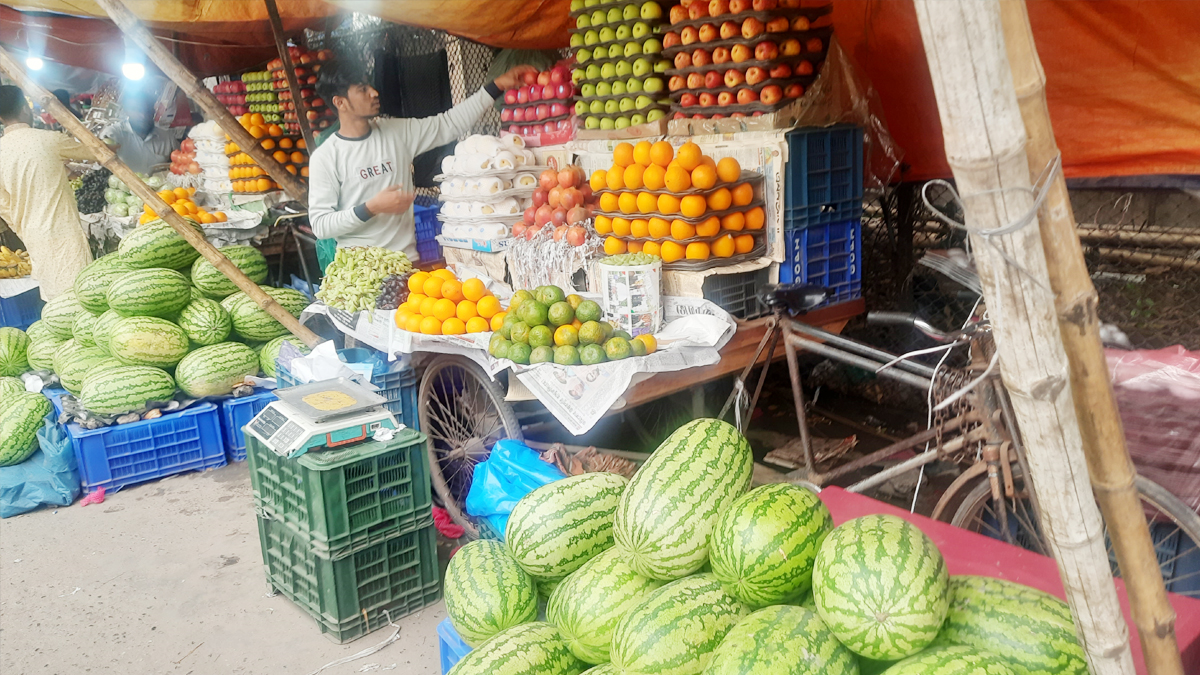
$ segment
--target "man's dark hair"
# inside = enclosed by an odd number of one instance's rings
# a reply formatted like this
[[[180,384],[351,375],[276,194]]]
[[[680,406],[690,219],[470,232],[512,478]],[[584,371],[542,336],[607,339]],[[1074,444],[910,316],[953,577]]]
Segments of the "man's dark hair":
[[[0,119],[11,120],[17,119],[22,108],[27,105],[24,93],[19,87],[11,85],[4,85],[0,87]]]
[[[58,101],[72,113],[76,118],[80,118],[81,116],[80,112],[72,105],[70,95],[68,91],[64,89],[55,89],[52,93]]]
[[[346,59],[335,59],[324,63],[321,68],[315,88],[319,96],[323,98],[328,106],[333,107],[333,96],[347,97],[349,88],[358,85],[369,85],[366,69],[360,61]]]

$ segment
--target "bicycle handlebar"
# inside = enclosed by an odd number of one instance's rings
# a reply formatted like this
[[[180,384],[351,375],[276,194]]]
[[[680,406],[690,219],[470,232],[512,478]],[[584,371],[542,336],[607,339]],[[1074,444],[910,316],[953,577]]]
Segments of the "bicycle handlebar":
[[[934,327],[922,319],[913,314],[900,312],[884,311],[872,311],[867,314],[867,323],[877,325],[886,324],[911,326],[930,338],[940,342],[947,342],[953,339],[952,336]]]

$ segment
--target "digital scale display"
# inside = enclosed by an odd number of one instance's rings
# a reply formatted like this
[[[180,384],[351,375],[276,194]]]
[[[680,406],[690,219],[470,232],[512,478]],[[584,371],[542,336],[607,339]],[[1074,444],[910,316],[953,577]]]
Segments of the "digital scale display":
[[[277,390],[278,400],[268,405],[246,426],[246,431],[258,439],[278,456],[296,457],[309,451],[323,450],[367,440],[381,427],[397,428],[394,416],[380,406],[385,399],[355,383],[340,379]]]

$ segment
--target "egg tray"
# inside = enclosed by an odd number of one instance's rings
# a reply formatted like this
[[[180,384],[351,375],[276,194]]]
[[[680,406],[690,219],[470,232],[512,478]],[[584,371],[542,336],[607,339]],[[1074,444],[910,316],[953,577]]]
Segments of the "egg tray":
[[[800,16],[805,16],[811,21],[832,13],[832,3],[820,7],[798,8],[778,8],[773,10],[757,11],[751,10],[735,14],[724,14],[717,16],[708,16],[696,19],[686,19],[675,23],[663,25],[665,30],[676,31],[688,26],[698,28],[706,24],[717,26],[727,21],[733,21],[739,24],[748,18],[756,18],[765,23],[771,19],[781,17],[786,17],[790,20]]]
[[[468,174],[464,173],[440,174],[434,176],[433,181],[441,183],[453,178],[460,178],[471,179],[489,177],[498,177],[512,179],[520,174],[527,173],[539,174],[551,167],[544,165],[530,165],[509,169],[491,169],[477,173]]]
[[[669,271],[703,271],[719,267],[732,265],[743,262],[757,260],[766,254],[766,243],[761,243],[748,253],[736,254],[727,258],[711,257],[707,260],[699,261],[685,259],[670,263],[663,263],[663,269]]]
[[[449,195],[442,191],[439,192],[438,199],[443,202],[470,202],[475,201],[493,203],[511,197],[517,199],[522,199],[531,197],[537,186],[531,187],[514,187],[494,193],[475,195]]]
[[[694,243],[706,243],[711,244],[727,234],[737,236],[749,234],[759,239],[764,238],[766,234],[765,228],[757,230],[745,230],[737,231],[721,230],[717,235],[706,237],[697,236],[682,240],[671,237],[656,238],[652,237],[635,237],[631,235],[621,236],[614,233],[600,234],[601,238],[611,236],[626,242],[635,241],[660,243],[669,241],[683,245]]]
[[[729,187],[748,182],[757,184],[762,181],[763,175],[758,172],[743,169],[738,179],[731,182],[718,181],[712,188],[706,189],[691,188],[682,192],[673,192],[664,188],[657,190],[635,189],[626,189],[612,190],[605,188],[593,191],[597,198],[602,194],[609,193],[619,195],[626,192],[638,193],[643,192],[648,192],[654,195],[671,194],[678,196],[699,195],[706,196],[723,187]]]
[[[713,70],[725,71],[731,69],[745,70],[757,66],[769,71],[771,67],[781,64],[788,64],[794,68],[795,64],[806,61],[814,64],[814,74],[796,77],[816,77],[826,57],[826,50],[821,51],[789,56],[766,61],[753,59],[738,63],[731,61],[719,64],[713,63],[702,66],[691,66],[684,68],[671,68],[660,76],[686,75],[695,72],[704,73]]]
[[[682,44],[664,48],[661,53],[665,56],[673,58],[677,54],[685,51],[689,52],[699,49],[711,50],[720,47],[731,48],[738,45],[752,46],[767,40],[779,43],[785,40],[794,38],[803,42],[809,39],[816,38],[822,39],[824,46],[823,50],[828,48],[828,41],[833,32],[833,26],[827,26],[803,31],[789,31],[773,33],[763,33],[752,38],[745,38],[741,36],[724,40],[718,40],[707,42],[697,42],[686,45]]]
[[[515,125],[522,126],[543,125],[547,122],[554,122],[570,118],[574,114],[571,99],[554,99],[563,103],[568,108],[569,112],[565,114],[546,118],[532,122],[524,121],[519,122],[511,120],[505,122],[501,122],[501,126]],[[511,106],[514,108],[524,108],[541,103],[540,102],[530,104]]]
[[[747,211],[757,207],[765,207],[765,202],[761,199],[756,199],[749,204],[738,206],[732,206],[727,209],[719,211],[707,211],[701,216],[694,218],[685,217],[678,213],[674,214],[663,214],[657,211],[646,213],[624,213],[620,211],[603,211],[598,209],[594,211],[594,215],[601,215],[612,218],[624,218],[629,220],[638,219],[647,219],[655,217],[661,218],[669,221],[678,219],[690,225],[697,225],[714,216],[721,217],[737,212]]]
[[[669,93],[673,102],[677,102],[686,92],[695,94],[706,93],[718,94],[723,92],[734,93],[747,88],[757,92],[770,85],[777,85],[782,89],[791,84],[801,84],[807,89],[816,79],[814,75],[781,79],[768,79],[753,85],[745,85],[736,87],[702,88],[684,88]]]

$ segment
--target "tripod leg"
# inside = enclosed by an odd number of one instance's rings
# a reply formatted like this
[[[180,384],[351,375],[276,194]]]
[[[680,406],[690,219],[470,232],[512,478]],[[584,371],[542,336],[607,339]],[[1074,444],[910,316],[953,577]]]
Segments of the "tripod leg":
[[[723,419],[737,398],[739,391],[743,388],[758,360],[765,346],[771,341],[772,346],[777,339],[779,327],[779,319],[777,315],[769,325],[754,355],[735,381],[735,386],[718,414],[717,419]],[[744,385],[739,388],[738,383]]]
[[[815,470],[811,443],[806,415],[802,384],[799,372],[796,350],[789,338],[791,333],[784,327],[784,343],[793,393],[794,402],[801,443],[804,452],[805,468],[809,475],[813,474]]]

